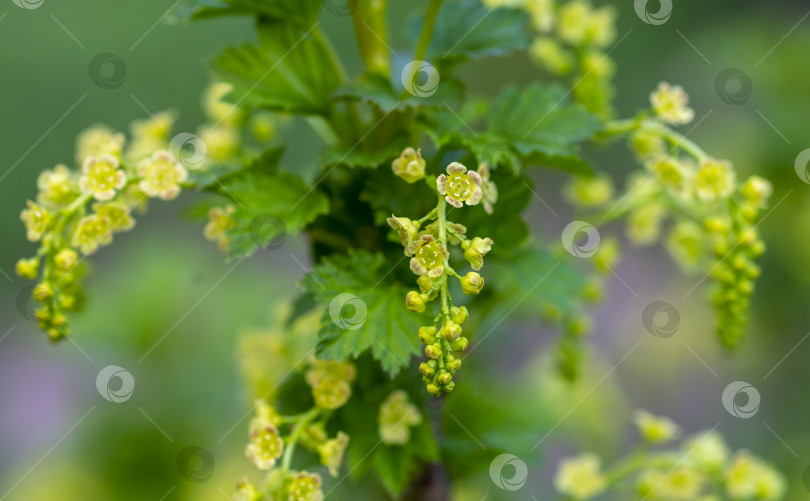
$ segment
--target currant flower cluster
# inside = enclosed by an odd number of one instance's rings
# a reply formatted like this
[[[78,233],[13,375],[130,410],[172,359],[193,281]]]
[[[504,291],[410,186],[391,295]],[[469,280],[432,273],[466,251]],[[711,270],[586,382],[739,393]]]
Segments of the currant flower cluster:
[[[178,196],[188,177],[188,172],[169,151],[169,134],[175,118],[172,112],[161,112],[148,120],[132,122],[130,142],[123,134],[101,125],[94,126],[79,135],[77,141],[76,169],[61,164],[42,173],[37,180],[38,193],[35,201],[29,200],[21,214],[28,240],[40,244],[34,257],[20,259],[16,265],[16,273],[25,279],[38,280],[31,295],[41,305],[34,313],[40,327],[55,341],[69,334],[67,314],[80,308],[83,296],[80,280],[85,272],[84,257],[93,254],[100,247],[111,243],[114,234],[132,229],[135,223],[131,213],[145,211],[148,198],[169,200]]]
[[[650,96],[651,110],[641,112],[636,118],[608,123],[605,128],[605,136],[626,133],[631,133],[630,145],[645,170],[630,177],[625,195],[594,219],[603,222],[626,216],[627,223],[626,234],[631,243],[643,246],[656,244],[666,231],[665,245],[675,261],[687,272],[703,271],[713,278],[714,286],[712,301],[718,316],[718,331],[721,341],[729,348],[736,347],[742,336],[751,295],[760,270],[755,261],[764,251],[764,244],[757,234],[756,226],[772,192],[770,182],[756,175],[739,182],[734,166],[728,161],[714,158],[671,127],[692,122],[695,113],[688,107],[688,96],[682,88],[662,82]],[[581,208],[606,207],[614,195],[609,180],[603,177],[574,180],[566,191],[569,199]]]
[[[438,193],[438,205],[421,219],[415,220],[394,215],[388,219],[388,224],[397,232],[406,256],[410,257],[410,269],[418,276],[417,283],[420,289],[408,292],[405,299],[406,307],[413,312],[424,312],[428,302],[440,299],[440,310],[432,325],[420,327],[419,338],[426,345],[425,354],[429,360],[419,366],[428,392],[435,396],[454,390],[453,377],[462,362],[455,354],[466,350],[470,340],[463,335],[462,326],[470,315],[465,306],[454,306],[448,288],[448,277],[458,278],[464,295],[478,295],[484,286],[484,279],[479,273],[484,263],[484,257],[492,249],[493,241],[489,238],[467,237],[467,228],[447,219],[448,205],[455,209],[481,204],[491,214],[499,193],[491,179],[488,164],[483,164],[475,171],[468,170],[464,165],[454,161],[446,169],[446,173],[434,178],[425,178],[425,161],[418,150],[406,148],[392,164],[392,171],[410,184],[424,178]],[[462,248],[464,258],[473,269],[462,277],[450,265],[450,245]]]
[[[676,449],[650,452],[650,448],[667,444],[678,438],[681,429],[671,420],[639,410],[633,418],[643,441],[633,454],[609,467],[603,467],[601,459],[596,454],[586,453],[562,461],[554,478],[555,489],[569,499],[586,500],[608,491],[628,493],[632,496],[652,500],[685,500],[718,501],[722,499],[753,501],[776,501],[782,499],[786,490],[786,480],[779,471],[746,451],[731,452],[721,434],[712,430],[700,432],[685,439]]]
[[[611,79],[615,72],[615,63],[605,52],[616,39],[616,10],[609,5],[596,8],[587,0],[560,1],[556,0],[486,0],[485,4],[494,7],[520,8],[529,15],[535,36],[529,50],[530,57],[539,65],[555,76],[569,79],[573,84],[573,96],[592,112],[607,117],[612,114],[610,103],[613,97]]]
[[[346,404],[351,396],[351,384],[356,376],[356,367],[349,362],[324,361],[312,357],[309,362],[309,368],[305,373],[305,378],[312,391],[313,407],[303,413],[291,416],[283,416],[265,400],[259,400],[256,405],[256,414],[249,425],[249,441],[245,451],[247,458],[260,470],[266,473],[263,481],[256,486],[244,478],[237,483],[233,501],[320,501],[324,499],[321,475],[305,471],[293,471],[291,465],[295,449],[300,445],[316,454],[321,464],[326,467],[332,477],[337,477],[349,442],[349,436],[340,430],[331,438],[325,429],[333,412]]]
[[[404,390],[396,390],[389,395],[380,407],[378,420],[379,422],[379,434],[382,442],[391,445],[404,445],[410,440],[411,432],[410,428],[417,425],[422,422],[422,416],[417,406],[412,403]]]

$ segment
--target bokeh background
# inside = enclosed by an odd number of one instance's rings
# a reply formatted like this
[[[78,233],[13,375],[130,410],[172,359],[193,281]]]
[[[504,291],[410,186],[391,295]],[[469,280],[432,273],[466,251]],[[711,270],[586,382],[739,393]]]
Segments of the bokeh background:
[[[89,311],[75,317],[73,338],[53,347],[26,317],[26,300],[19,295],[29,284],[13,275],[15,260],[33,253],[18,216],[28,198],[33,198],[38,172],[73,158],[75,135],[96,122],[124,130],[129,122],[168,108],[180,113],[177,131],[192,130],[203,120],[199,97],[209,79],[202,61],[220,47],[254,38],[247,19],[227,19],[188,25],[170,24],[173,0],[46,2],[36,10],[23,10],[9,0],[0,3],[0,299],[0,500],[102,500],[221,499],[230,495],[235,479],[252,469],[242,455],[249,403],[240,381],[235,353],[239,332],[269,325],[307,267],[306,242],[292,239],[233,268],[202,235],[200,224],[177,216],[194,196],[186,194],[173,204],[154,203],[132,232],[117,235],[114,244],[95,255],[88,285]],[[547,499],[555,462],[564,454],[588,448],[615,459],[636,440],[627,419],[635,407],[671,416],[689,432],[719,426],[734,448],[746,448],[770,460],[786,473],[791,485],[788,500],[810,498],[810,483],[802,480],[810,461],[809,341],[810,267],[810,188],[793,170],[797,155],[810,146],[806,115],[810,105],[810,8],[804,0],[765,2],[733,0],[690,2],[676,0],[672,19],[659,27],[641,23],[629,1],[613,2],[620,11],[619,36],[627,35],[612,53],[617,63],[617,106],[624,117],[647,105],[648,93],[663,79],[686,87],[700,123],[689,135],[716,156],[733,159],[740,173],[764,175],[774,182],[773,209],[760,225],[768,249],[755,299],[748,342],[734,355],[723,353],[713,334],[713,316],[698,277],[682,277],[661,249],[628,249],[602,304],[594,309],[593,348],[583,381],[570,388],[552,378],[548,352],[555,336],[529,315],[510,317],[476,354],[490,368],[489,377],[531,382],[543,413],[537,416],[537,437],[547,436],[530,471],[530,484],[513,499]],[[534,171],[540,198],[526,211],[537,239],[553,243],[572,214],[558,195],[564,174]],[[519,56],[463,68],[464,77],[477,92],[494,92],[508,81],[529,81],[542,75]],[[101,399],[95,387],[96,374],[108,364],[126,367],[136,380],[135,394],[124,406]],[[668,301],[681,311],[678,335],[666,339],[650,337],[641,326],[641,312],[653,298]],[[740,379],[756,386],[762,397],[761,408],[752,419],[736,419],[725,411],[719,397],[727,384]],[[98,88],[87,73],[90,60],[102,51],[118,55],[127,65],[126,81],[117,89]],[[754,85],[749,99],[729,105],[716,90],[716,77],[727,68],[740,69]],[[177,463],[186,446],[203,447],[216,460],[212,476],[194,483]],[[597,167],[610,172],[619,183],[635,166],[623,146],[588,152]],[[349,69],[358,67],[349,20],[323,13],[323,26],[349,60]],[[289,161],[308,169],[307,136],[292,128]],[[424,8],[426,1],[393,2],[397,19]],[[357,499],[348,483],[329,497]],[[394,48],[406,48],[405,36],[395,33]]]

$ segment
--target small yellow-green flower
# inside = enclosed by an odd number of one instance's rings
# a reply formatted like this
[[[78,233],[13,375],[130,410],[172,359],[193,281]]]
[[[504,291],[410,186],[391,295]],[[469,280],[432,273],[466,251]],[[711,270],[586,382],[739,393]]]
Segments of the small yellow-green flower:
[[[311,474],[307,472],[300,472],[293,480],[290,486],[290,494],[289,501],[321,501],[325,498],[321,488],[322,480],[318,474]]]
[[[638,410],[634,415],[634,421],[642,438],[649,443],[662,443],[667,442],[673,439],[677,436],[679,429],[677,425],[668,418],[656,416],[643,410]]]
[[[666,210],[664,206],[656,203],[651,203],[634,210],[629,216],[627,223],[627,235],[630,241],[639,245],[651,245],[657,241],[660,233],[660,226],[663,219],[666,215]]]
[[[698,199],[704,202],[710,202],[721,199],[727,198],[733,194],[735,187],[736,175],[730,162],[708,158],[702,161],[695,178],[695,192]]]
[[[349,436],[341,431],[337,435],[334,439],[329,439],[317,447],[317,451],[319,454],[321,463],[329,469],[330,474],[334,477],[338,477],[338,471],[343,461],[344,454],[349,442]]]
[[[274,467],[276,460],[283,454],[284,444],[278,430],[275,426],[269,425],[262,429],[250,431],[250,443],[247,445],[245,453],[249,460],[255,464],[257,468],[264,470],[268,470]]]
[[[68,271],[72,269],[78,262],[79,258],[78,253],[74,250],[70,248],[64,248],[58,252],[54,258],[54,261],[58,268],[64,271]]]
[[[697,434],[686,440],[683,446],[683,450],[687,452],[691,461],[698,466],[709,471],[718,471],[724,466],[729,457],[729,450],[722,436],[718,433],[714,431],[705,431]]]
[[[631,145],[639,159],[643,161],[650,158],[658,158],[664,156],[668,150],[666,143],[659,133],[642,129],[633,134],[631,141]]]
[[[558,24],[557,28],[560,39],[569,44],[576,46],[583,44],[586,40],[589,29],[588,22],[591,15],[591,7],[588,2],[581,0],[574,0],[561,6],[558,13]]]
[[[399,157],[392,162],[392,170],[394,174],[411,184],[425,177],[425,170],[426,164],[425,160],[421,157],[420,150],[414,150],[411,146],[402,151]]]
[[[524,9],[529,13],[532,25],[534,29],[542,33],[550,32],[553,27],[555,19],[554,10],[554,0],[529,0],[525,2]]]
[[[38,274],[39,264],[39,258],[32,258],[26,259],[25,258],[18,260],[15,267],[15,271],[17,275],[23,278],[32,280],[37,278]]]
[[[440,194],[445,196],[445,200],[450,204],[457,208],[461,208],[466,201],[466,205],[477,205],[483,197],[482,180],[481,176],[475,171],[468,171],[465,166],[457,162],[453,162],[446,169],[448,175],[442,174],[437,178],[437,189]]]
[[[645,498],[678,501],[691,501],[697,498],[705,485],[706,477],[699,470],[686,466],[678,466],[674,469],[665,471],[657,469],[649,469],[642,471],[637,480],[637,487],[639,495]]]
[[[567,199],[574,205],[585,208],[598,207],[607,203],[613,198],[614,192],[613,184],[610,177],[603,175],[588,177],[575,177],[566,187],[564,193]]]
[[[166,149],[169,143],[168,139],[176,118],[176,114],[172,111],[162,111],[154,115],[147,119],[133,121],[130,126],[132,138],[125,152],[125,158],[130,162],[136,163],[149,156],[158,150]]]
[[[686,171],[684,166],[676,159],[672,157],[666,156],[656,160],[651,163],[650,168],[656,175],[662,184],[670,188],[676,189],[681,187],[686,179]]]
[[[604,475],[601,471],[601,459],[594,454],[584,454],[577,457],[567,459],[562,461],[554,479],[554,486],[557,491],[576,500],[584,500],[600,494],[606,487],[607,483]]]
[[[478,237],[475,237],[471,240],[465,240],[461,245],[464,250],[464,257],[471,265],[473,269],[477,271],[481,269],[483,265],[483,257],[492,249],[493,241],[489,238],[482,239]]]
[[[351,398],[351,382],[356,378],[356,367],[349,362],[326,361],[315,359],[311,362],[314,366],[306,372],[305,378],[312,389],[313,398],[317,406],[326,409],[336,409],[342,407]]]
[[[53,170],[47,170],[41,173],[37,181],[38,192],[37,201],[45,206],[56,207],[67,205],[75,199],[78,189],[67,166],[61,164],[56,166]]]
[[[590,12],[585,21],[585,37],[596,46],[602,48],[606,47],[614,41],[616,37],[615,23],[616,17],[616,10],[610,5],[601,7]]]
[[[215,126],[207,126],[201,127],[198,131],[200,138],[205,145],[206,150],[206,159],[222,161],[228,160],[234,157],[238,150],[240,138],[238,129],[226,124]]]
[[[468,272],[461,280],[462,292],[466,295],[475,295],[479,294],[482,289],[484,285],[484,281],[483,277],[479,274],[475,272]]]
[[[207,88],[203,95],[203,106],[205,114],[212,120],[218,123],[223,122],[232,125],[237,125],[243,120],[244,114],[242,110],[234,105],[224,100],[225,96],[233,90],[233,84],[226,82],[212,82]]]
[[[444,272],[444,262],[449,258],[449,254],[445,246],[437,241],[432,235],[427,234],[421,236],[419,240],[411,245],[407,250],[406,254],[413,256],[410,261],[410,267],[413,272],[418,275],[427,275],[431,277],[436,277],[441,276]]]
[[[688,96],[682,87],[678,86],[673,86],[665,82],[661,82],[656,90],[651,94],[650,99],[653,109],[657,116],[666,122],[677,125],[691,122],[694,117],[694,111],[688,107]]]
[[[96,125],[80,133],[77,139],[77,164],[82,165],[89,157],[101,157],[109,154],[119,160],[125,141],[125,136],[121,133],[114,132],[106,126],[100,125]]]
[[[487,214],[493,214],[493,205],[498,201],[498,193],[497,186],[490,179],[490,169],[488,163],[485,162],[480,165],[476,172],[481,177],[482,200],[482,204]]]
[[[26,228],[28,241],[38,241],[47,230],[49,225],[52,220],[52,215],[45,209],[39,205],[29,200],[27,203],[27,208],[22,211],[20,216]]]
[[[110,229],[114,232],[120,232],[127,231],[133,228],[135,224],[134,219],[129,214],[129,210],[126,205],[115,202],[97,203],[92,206],[94,211],[99,217],[108,219],[110,223]]]
[[[753,456],[744,451],[737,454],[726,472],[725,479],[727,492],[731,498],[743,500],[753,499],[767,501],[782,499],[786,489],[786,482],[782,475],[770,466],[762,462]]]
[[[140,189],[147,195],[151,197],[158,197],[164,200],[170,200],[176,197],[181,191],[180,184],[187,179],[188,174],[185,168],[175,161],[171,153],[164,150],[159,150],[150,157],[143,160],[137,166],[138,173],[142,178],[139,184]]]
[[[71,245],[76,248],[80,249],[83,254],[88,255],[94,253],[99,246],[109,244],[112,240],[112,229],[109,219],[101,217],[96,214],[93,214],[80,219],[73,234]]]
[[[215,207],[209,210],[208,216],[209,220],[204,229],[204,237],[208,240],[217,242],[219,249],[224,252],[228,251],[229,239],[226,235],[227,230],[234,226],[236,222],[231,216],[235,211],[235,207],[230,206],[223,207]]]
[[[117,158],[108,154],[98,157],[92,156],[85,159],[82,169],[83,173],[79,181],[79,186],[82,192],[86,194],[92,194],[94,198],[100,201],[104,201],[112,199],[116,194],[117,190],[121,189],[125,186],[127,178],[125,173],[119,169],[119,162]]]
[[[691,271],[697,269],[704,260],[706,252],[706,242],[707,236],[700,225],[689,220],[685,220],[677,223],[671,232],[667,240],[667,247],[670,253],[676,261],[684,270]]]
[[[260,493],[245,477],[236,484],[236,491],[231,498],[232,501],[258,501],[262,498]]]
[[[391,445],[402,445],[408,442],[410,438],[410,428],[417,425],[422,422],[422,417],[418,409],[410,400],[407,393],[403,390],[397,390],[389,395],[380,407],[379,416],[379,432],[382,442]]]
[[[741,189],[741,192],[746,199],[759,207],[763,207],[773,192],[772,184],[767,180],[759,176],[754,175],[748,178],[743,185]]]
[[[420,223],[403,217],[397,217],[392,214],[392,217],[387,218],[387,222],[391,228],[396,231],[404,248],[405,255],[408,255],[408,250],[418,238],[418,234],[420,227]]]
[[[529,49],[529,54],[534,60],[545,68],[554,75],[563,76],[569,73],[573,66],[573,55],[553,38],[549,37],[538,37],[532,43]]]

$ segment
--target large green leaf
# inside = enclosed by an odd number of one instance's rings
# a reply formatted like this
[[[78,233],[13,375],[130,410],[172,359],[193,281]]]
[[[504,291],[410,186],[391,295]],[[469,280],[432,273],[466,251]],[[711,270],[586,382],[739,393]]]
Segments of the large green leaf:
[[[491,56],[496,56],[526,48],[530,41],[527,14],[517,9],[486,7],[477,0],[446,1],[439,11],[427,55],[428,60],[440,62],[454,62]]]
[[[215,18],[225,16],[260,16],[264,18],[287,22],[300,28],[309,29],[316,21],[322,4],[320,0],[198,0],[191,5],[185,6],[178,12],[177,17],[181,19],[200,20]]]
[[[339,86],[339,70],[335,67],[328,48],[321,42],[316,25],[300,29],[284,22],[263,22],[259,25],[260,45],[248,45],[224,49],[213,61],[213,71],[220,78],[233,84],[232,100],[240,105],[301,114],[328,114],[331,106],[330,96]]]
[[[329,200],[323,193],[314,189],[305,181],[294,174],[277,169],[280,150],[269,150],[246,169],[220,178],[217,185],[221,194],[234,200],[235,212],[231,215],[236,224],[227,231],[229,241],[229,259],[252,255],[258,248],[280,244],[288,234],[296,234],[319,215],[327,213],[329,209]]]
[[[357,357],[368,350],[388,374],[394,375],[407,366],[411,358],[420,352],[421,344],[417,335],[419,327],[431,323],[427,315],[408,312],[404,299],[408,289],[392,282],[393,278],[389,272],[397,263],[390,263],[380,254],[372,254],[366,251],[350,250],[347,255],[334,255],[326,258],[303,279],[301,285],[308,292],[314,294],[317,300],[329,308],[323,315],[319,339],[318,352],[320,356],[340,360]]]

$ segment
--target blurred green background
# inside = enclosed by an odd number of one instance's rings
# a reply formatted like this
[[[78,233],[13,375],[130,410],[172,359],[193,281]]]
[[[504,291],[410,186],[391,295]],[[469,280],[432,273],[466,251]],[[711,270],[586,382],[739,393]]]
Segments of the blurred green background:
[[[183,26],[167,24],[174,1],[105,2],[92,0],[46,1],[39,9],[25,10],[6,0],[0,7],[0,194],[0,500],[217,499],[229,496],[238,477],[253,470],[242,456],[249,404],[239,380],[234,352],[240,330],[270,325],[281,301],[290,296],[302,272],[291,255],[306,265],[306,243],[289,238],[281,248],[262,253],[233,269],[202,235],[201,226],[175,215],[192,199],[188,194],[173,204],[154,203],[134,231],[116,236],[115,243],[92,258],[88,312],[75,317],[73,339],[53,347],[23,314],[26,302],[17,299],[28,283],[13,276],[14,262],[33,251],[18,216],[27,199],[34,197],[38,173],[73,158],[75,135],[99,121],[124,131],[129,122],[170,107],[181,114],[176,131],[193,130],[203,120],[199,97],[208,80],[202,60],[221,46],[253,39],[248,20],[228,19]],[[731,357],[718,347],[703,286],[688,294],[700,277],[683,278],[660,249],[629,250],[608,290],[606,302],[595,309],[594,349],[584,380],[571,390],[550,379],[546,352],[555,336],[530,317],[516,317],[476,353],[481,363],[509,365],[502,378],[532,378],[538,402],[548,402],[546,415],[538,416],[537,437],[550,434],[537,454],[547,458],[531,471],[530,491],[539,499],[548,499],[553,465],[561,454],[588,447],[615,458],[634,439],[627,419],[633,407],[672,416],[691,432],[718,424],[734,448],[744,447],[778,464],[791,482],[790,500],[810,497],[802,477],[810,462],[809,342],[810,266],[810,188],[794,172],[795,157],[810,145],[806,114],[810,106],[810,25],[806,2],[717,1],[676,3],[672,18],[661,27],[641,23],[629,2],[613,2],[621,12],[618,33],[625,37],[612,53],[617,63],[617,106],[624,117],[647,105],[648,94],[662,79],[686,87],[699,123],[689,135],[716,156],[732,159],[741,173],[762,175],[774,181],[773,210],[760,225],[768,248],[755,301],[748,342]],[[539,195],[560,215],[556,219],[538,200],[527,212],[538,238],[553,243],[570,214],[558,194],[563,174],[535,171]],[[496,91],[508,81],[528,81],[542,75],[521,56],[464,67],[462,74],[476,92]],[[643,332],[640,313],[652,298],[667,300],[680,308],[682,324],[676,337],[658,340]],[[719,394],[734,380],[750,381],[762,394],[762,407],[753,419],[734,419],[723,408]],[[120,405],[101,399],[94,385],[97,372],[110,364],[128,369],[137,381],[133,398]],[[100,52],[116,53],[127,65],[126,81],[118,89],[101,89],[89,78],[88,63]],[[750,77],[754,91],[743,105],[726,104],[717,94],[714,81],[725,68],[737,68]],[[176,464],[179,453],[190,445],[204,448],[216,460],[212,476],[204,482],[190,481]],[[323,13],[323,25],[353,69],[359,68],[349,20]],[[596,167],[610,172],[619,183],[634,166],[623,146],[589,152]],[[292,134],[289,161],[307,168],[307,135]],[[425,8],[426,1],[392,2],[396,20]],[[357,499],[348,483],[329,497]],[[395,32],[393,47],[406,54],[405,35]],[[569,418],[561,419],[586,394]],[[529,499],[524,489],[513,499]]]

